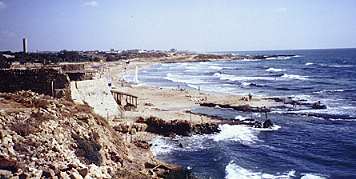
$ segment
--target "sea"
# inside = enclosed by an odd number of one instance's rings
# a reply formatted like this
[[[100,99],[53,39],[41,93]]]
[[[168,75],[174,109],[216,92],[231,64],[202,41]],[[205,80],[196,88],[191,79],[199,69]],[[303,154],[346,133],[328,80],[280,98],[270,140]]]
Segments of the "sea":
[[[220,133],[209,135],[195,135],[188,137],[167,138],[163,137],[155,139],[152,143],[152,151],[157,158],[164,161],[174,163],[190,169],[198,178],[255,179],[277,179],[300,178],[304,179],[335,178],[356,178],[356,49],[327,49],[325,50],[254,51],[243,52],[235,51],[222,53],[249,55],[294,55],[263,59],[253,59],[226,61],[157,64],[147,68],[139,69],[138,78],[140,85],[155,86],[163,88],[175,88],[198,89],[206,92],[244,95],[285,97],[311,102],[319,101],[328,107],[324,109],[313,109],[297,108],[292,111],[280,108],[273,108],[268,116],[276,125],[270,129],[259,129],[240,125],[236,126],[220,125]],[[262,120],[264,116],[258,113],[248,113],[227,109],[211,107],[199,107],[191,110],[194,112],[222,117],[226,119],[243,119],[251,116]],[[133,80],[133,76],[127,75],[126,80]],[[184,147],[179,147],[180,142]]]

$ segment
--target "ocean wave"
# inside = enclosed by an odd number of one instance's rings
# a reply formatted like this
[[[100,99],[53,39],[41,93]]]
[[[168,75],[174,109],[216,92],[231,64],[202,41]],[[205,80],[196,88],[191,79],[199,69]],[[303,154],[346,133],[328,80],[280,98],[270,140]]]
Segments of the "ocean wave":
[[[301,95],[291,95],[290,97],[294,100],[300,100],[311,101],[312,100],[312,96],[303,94],[299,94]]]
[[[282,178],[286,179],[288,178],[295,177],[296,170],[292,170],[283,174],[272,175],[272,174],[265,173],[259,172],[255,172],[251,170],[249,170],[237,165],[234,161],[230,161],[228,165],[225,168],[226,175],[225,178],[228,179],[272,179]]]
[[[304,64],[307,66],[309,66],[314,64],[315,63],[308,62]]]
[[[300,178],[303,179],[326,179],[327,177],[320,174],[316,174],[312,173],[314,174],[310,173],[305,173],[307,174],[302,174],[304,175]]]
[[[264,131],[272,131],[280,129],[281,127],[277,125],[275,125],[271,128],[264,128],[266,129],[259,128],[255,128],[242,125],[232,125],[224,124],[219,126],[219,128],[221,131],[217,134],[213,135],[213,140],[216,141],[223,141],[227,140],[240,142],[242,144],[248,145],[253,144],[259,141],[258,136],[259,132]],[[241,116],[236,116],[239,117],[243,117]]]
[[[251,62],[262,61],[262,59],[246,59],[248,58],[244,59],[243,59],[239,61]]]
[[[280,129],[281,127],[282,129],[282,127],[278,125],[274,125],[270,128],[254,128],[254,130],[261,131],[276,131]]]
[[[235,116],[235,119],[241,120],[245,120],[247,118],[240,115],[236,115],[238,116]]]
[[[320,66],[334,68],[347,68],[354,67],[354,65],[348,65],[334,64],[320,64]]]
[[[257,138],[258,131],[254,130],[251,128],[246,126],[240,125],[233,125],[223,124],[225,125],[220,125],[219,127],[221,131],[217,134],[213,136],[213,140],[215,141],[219,141],[228,140],[237,141],[243,144],[252,144],[257,142],[258,140],[259,142],[258,136]]]
[[[278,56],[276,57],[269,57],[265,59],[267,60],[287,60],[292,58],[296,56]]]
[[[213,66],[208,66],[209,69],[218,70],[222,70],[223,68],[219,66],[215,66],[211,65]]]
[[[304,109],[296,111],[283,111],[280,113],[294,114],[303,115],[311,117],[313,117],[321,119],[336,121],[337,120],[342,121],[340,120],[347,121],[354,121],[356,117],[354,113],[355,109],[355,107],[349,106],[341,106],[333,107],[327,106],[327,109]]]
[[[271,77],[255,77],[239,76],[232,75],[217,73],[216,72],[213,76],[220,78],[220,80],[238,81],[246,81],[263,80],[274,80],[277,78]]]
[[[202,84],[207,83],[207,82],[199,78],[197,77],[199,76],[192,76],[189,78],[182,76],[184,75],[179,75],[168,73],[167,74],[165,78],[166,79],[171,81],[180,83],[195,84]]]
[[[230,94],[234,94],[234,92],[236,89],[236,87],[226,84],[221,85],[219,84],[200,84],[202,85],[194,84],[188,84],[186,85],[194,89],[200,89],[202,91],[212,92],[216,92]]]
[[[288,179],[295,178],[297,177],[296,172],[295,170],[291,170],[287,172],[275,174],[271,174],[260,172],[256,172],[242,167],[237,165],[234,161],[230,161],[228,165],[225,168],[225,172],[226,174],[225,179],[276,179]],[[321,174],[313,173],[303,173],[299,175],[302,179],[326,179],[327,177]]]
[[[169,153],[176,149],[177,147],[169,143],[168,140],[167,140],[162,137],[157,137],[156,139],[152,140],[150,149],[154,156],[165,154]]]
[[[265,70],[268,72],[276,72],[287,71],[284,69],[270,68],[269,68]]]
[[[346,90],[342,89],[337,89],[333,90],[323,90],[314,92],[312,92],[317,94],[328,93],[339,92],[343,92]]]
[[[152,147],[151,145],[150,149],[154,156],[168,154],[173,152],[174,151],[196,151],[209,148],[212,145],[207,144],[205,140],[210,139],[210,135],[192,135],[194,136],[187,137],[177,136],[177,137],[173,139],[166,137],[157,137],[153,140],[151,141]],[[181,144],[184,147],[180,147]]]
[[[284,74],[280,77],[284,78],[296,80],[307,80],[308,76],[304,76],[289,74]]]
[[[246,82],[242,82],[241,85],[244,86],[248,86],[252,85],[252,83]]]
[[[263,80],[267,81],[284,80],[308,80],[308,76],[295,75],[291,74],[281,74],[270,76],[239,76],[226,74],[218,73],[213,73],[215,74],[213,76],[217,77],[221,80],[238,81],[252,81]],[[251,83],[242,83],[243,86],[247,86],[251,85]]]
[[[216,72],[223,69],[224,68],[214,64],[212,64],[205,62],[203,63],[195,63],[191,65],[188,66],[184,66],[185,70],[185,71],[190,72]]]

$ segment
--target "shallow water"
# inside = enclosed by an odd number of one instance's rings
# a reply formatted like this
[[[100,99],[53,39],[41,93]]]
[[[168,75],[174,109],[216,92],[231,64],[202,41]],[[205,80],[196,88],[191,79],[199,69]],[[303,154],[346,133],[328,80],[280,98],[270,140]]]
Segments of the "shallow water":
[[[335,50],[280,51],[264,52],[243,52],[249,54],[295,54],[295,57],[264,60],[182,63],[155,65],[148,69],[139,70],[139,81],[146,85],[165,87],[195,88],[207,91],[240,94],[283,96],[288,96],[313,102],[320,101],[329,107],[325,110],[310,110],[284,111],[277,108],[268,115],[278,127],[268,130],[262,130],[241,126],[221,126],[222,131],[214,135],[195,136],[173,140],[162,138],[155,140],[153,149],[158,158],[186,166],[191,166],[195,174],[201,177],[224,178],[356,178],[356,49],[340,49]],[[196,112],[216,115],[229,119],[248,117],[252,115],[257,118],[262,118],[257,114],[243,113],[228,109],[202,107],[193,110]],[[318,118],[309,116],[306,114],[315,114]],[[183,144],[184,148],[178,148],[179,143]],[[131,76],[126,77],[129,81]]]

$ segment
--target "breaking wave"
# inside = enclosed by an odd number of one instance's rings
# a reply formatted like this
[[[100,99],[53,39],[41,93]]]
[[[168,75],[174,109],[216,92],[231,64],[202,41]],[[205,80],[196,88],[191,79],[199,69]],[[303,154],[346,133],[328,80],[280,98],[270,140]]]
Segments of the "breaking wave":
[[[215,77],[219,77],[222,80],[239,81],[246,81],[263,80],[274,80],[277,78],[273,77],[255,77],[239,76],[232,75],[217,73],[214,74]]]
[[[317,94],[328,93],[339,92],[343,92],[346,90],[342,89],[338,89],[334,90],[323,90],[315,92],[312,92]]]
[[[230,161],[228,165],[225,167],[226,179],[261,179],[288,179],[298,177],[296,176],[296,172],[295,170],[291,170],[287,172],[280,174],[271,174],[260,172],[255,172],[237,165],[234,161]],[[324,179],[327,178],[319,174],[315,174],[308,173],[304,174],[301,174],[301,179]]]
[[[314,64],[315,63],[308,62],[304,64],[307,66],[309,66]]]
[[[167,74],[165,78],[165,79],[175,82],[191,84],[199,84],[208,83],[203,80],[199,78],[195,77],[196,78],[191,77],[189,78],[182,76],[184,75],[179,75],[168,73]]]
[[[306,173],[308,174],[303,174],[305,175],[300,178],[303,179],[325,179],[328,177],[322,176],[319,174],[312,174]]]
[[[307,80],[308,77],[307,76],[293,75],[288,74],[284,74],[280,77],[284,78],[296,80]]]
[[[227,140],[240,142],[242,144],[248,145],[253,144],[259,141],[258,136],[259,132],[262,131],[271,131],[280,129],[281,127],[277,125],[275,125],[271,128],[261,129],[263,128],[254,128],[242,125],[232,125],[224,124],[219,126],[220,131],[221,132],[213,136],[213,140],[216,141],[222,141]],[[240,118],[243,116],[236,116],[236,118]]]
[[[295,56],[278,56],[276,57],[269,57],[265,59],[268,60],[286,60],[290,59],[294,57],[297,57]]]
[[[278,72],[285,71],[285,69],[269,68],[265,70],[268,72]]]
[[[222,70],[224,68],[217,66],[210,66],[207,68],[211,69],[216,70]]]
[[[287,178],[293,177],[295,176],[295,172],[296,171],[292,170],[284,174],[275,175],[259,172],[255,172],[244,168],[240,166],[236,165],[234,161],[230,161],[230,163],[226,166],[225,170],[226,174],[225,178],[228,179],[238,179],[236,178],[243,179],[263,179],[268,178],[268,179]]]
[[[154,156],[165,154],[169,153],[175,149],[176,147],[168,142],[168,141],[163,138],[157,137],[159,138],[154,139],[151,143],[152,145],[150,149],[152,152]]]

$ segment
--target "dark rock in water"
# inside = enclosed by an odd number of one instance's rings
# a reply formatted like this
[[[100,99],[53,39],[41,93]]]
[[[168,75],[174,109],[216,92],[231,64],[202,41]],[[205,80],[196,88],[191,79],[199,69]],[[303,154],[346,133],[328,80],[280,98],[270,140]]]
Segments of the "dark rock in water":
[[[326,105],[321,104],[319,100],[318,102],[313,103],[312,105],[312,109],[326,109],[327,108]]]
[[[263,126],[263,128],[269,128],[273,127],[273,124],[271,120],[270,119],[266,119],[268,120],[264,121]]]
[[[158,118],[154,117],[151,117],[143,121],[145,123],[148,125],[146,131],[166,136],[175,136],[173,135],[189,136],[193,134],[210,134],[215,133],[220,131],[218,125],[216,124],[208,123],[196,124],[192,124],[188,121],[173,120],[168,122]]]
[[[230,108],[238,111],[249,112],[269,112],[272,111],[268,108],[262,107],[253,107],[249,105],[242,105],[236,106],[228,104],[222,104],[208,103],[204,102],[199,104],[201,105],[199,106],[211,107],[215,107],[217,106],[223,108]]]
[[[262,123],[258,121],[257,120],[253,126],[255,128],[262,128]]]
[[[171,172],[167,174],[168,175],[164,177],[167,179],[198,179],[198,177],[193,174],[195,173],[193,173],[191,168],[189,167],[185,168],[187,169],[183,169]]]

